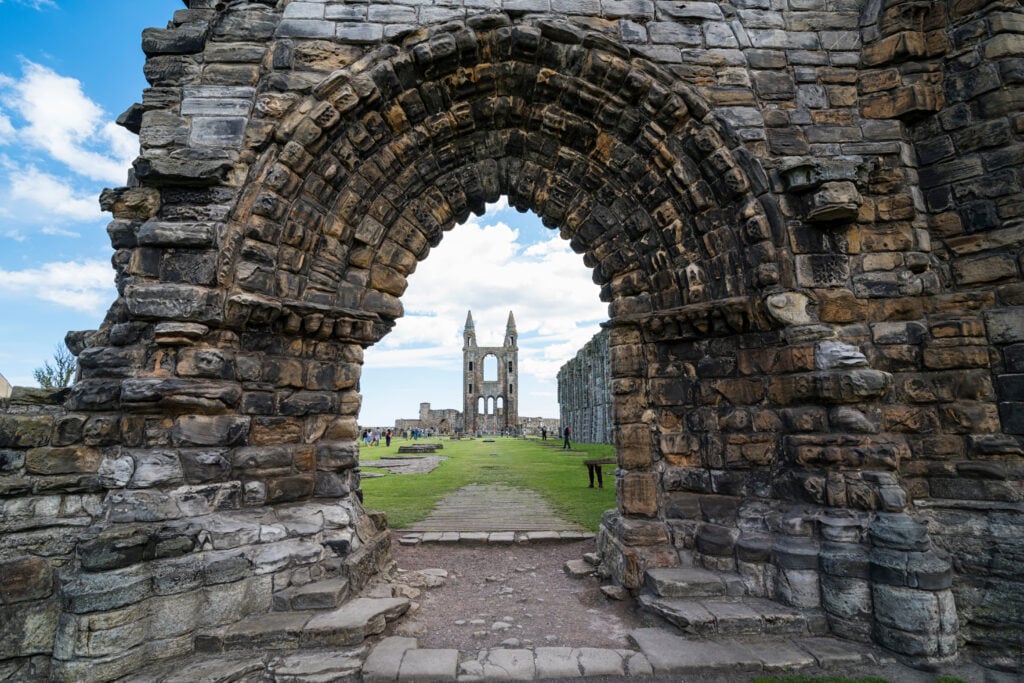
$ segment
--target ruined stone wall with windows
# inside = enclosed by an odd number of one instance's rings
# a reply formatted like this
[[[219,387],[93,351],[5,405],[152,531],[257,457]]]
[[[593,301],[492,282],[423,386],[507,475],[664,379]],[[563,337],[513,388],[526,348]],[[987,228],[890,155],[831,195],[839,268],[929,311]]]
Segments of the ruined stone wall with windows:
[[[611,398],[611,386],[608,347],[608,331],[601,331],[577,352],[576,356],[560,368],[557,377],[557,383],[561,425],[572,428],[573,440],[586,443],[612,443]]]
[[[744,0],[681,3],[667,0],[514,0],[350,3],[339,0],[188,1],[166,27],[144,32],[148,88],[120,122],[139,134],[141,149],[129,186],[104,192],[118,293],[100,329],[68,335],[82,370],[70,391],[42,401],[13,395],[0,418],[0,661],[8,672],[47,671],[57,680],[110,680],[153,660],[192,652],[205,629],[269,610],[276,593],[323,576],[346,576],[354,587],[389,559],[386,535],[358,501],[358,386],[364,349],[382,339],[400,316],[408,277],[451,228],[499,197],[537,214],[579,253],[607,301],[617,507],[605,515],[598,545],[604,567],[618,583],[635,589],[646,568],[691,563],[739,573],[752,593],[823,612],[833,633],[882,644],[907,661],[930,666],[962,654],[1007,669],[1021,670],[1024,531],[1024,283],[1021,275],[1024,208],[1024,14],[1011,0]]]

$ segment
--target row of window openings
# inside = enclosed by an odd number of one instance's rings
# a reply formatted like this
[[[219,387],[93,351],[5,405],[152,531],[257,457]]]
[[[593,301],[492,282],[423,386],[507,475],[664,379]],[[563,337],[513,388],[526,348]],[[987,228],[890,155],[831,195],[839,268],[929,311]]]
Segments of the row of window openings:
[[[481,415],[502,415],[504,412],[504,401],[502,397],[494,398],[488,398],[480,397],[477,402],[476,414]]]
[[[508,393],[511,394],[514,392],[514,385],[510,383],[508,386]],[[468,392],[466,393],[473,393],[473,386],[475,386],[471,383],[469,384],[468,385]]]
[[[507,365],[507,371],[512,373],[513,367],[513,362],[508,360]],[[469,360],[468,365],[468,369],[471,373],[474,369],[474,362]],[[491,369],[493,372],[492,376],[496,378],[497,373],[497,369],[496,365],[492,365]],[[486,359],[485,362],[484,372],[485,376],[489,374]]]

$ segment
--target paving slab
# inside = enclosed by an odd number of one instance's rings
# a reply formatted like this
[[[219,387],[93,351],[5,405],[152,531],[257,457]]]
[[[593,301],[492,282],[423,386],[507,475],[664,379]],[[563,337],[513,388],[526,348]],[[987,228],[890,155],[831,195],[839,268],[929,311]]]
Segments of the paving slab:
[[[377,683],[397,680],[401,663],[406,651],[416,649],[418,645],[415,638],[392,636],[382,640],[372,649],[363,666],[363,677],[364,683]]]
[[[700,604],[711,613],[715,619],[717,633],[721,635],[750,635],[762,633],[764,624],[761,614],[743,602],[704,600]]]
[[[496,532],[489,534],[488,541],[489,543],[504,544],[510,544],[515,542],[515,532],[508,531],[510,532]]]
[[[724,670],[737,671],[756,671],[762,668],[761,661],[751,652],[734,641],[725,640],[719,641],[697,640],[682,638],[660,628],[633,629],[629,634],[630,639],[637,645],[646,657],[657,674],[707,672]]]
[[[296,653],[285,656],[272,670],[275,683],[330,683],[347,680],[354,681],[358,680],[364,649],[350,651],[319,651]]]
[[[535,652],[535,663],[537,679],[556,679],[579,678],[583,675],[579,665],[579,655],[578,650],[568,647],[538,647]]]
[[[471,484],[455,491],[442,498],[432,512],[423,520],[411,526],[409,532],[500,532],[505,531],[543,534],[537,540],[560,540],[562,532],[588,533],[586,529],[561,517],[544,498],[532,490],[499,484]],[[424,534],[423,542],[435,542],[440,539]]]
[[[869,649],[854,643],[833,638],[823,637],[793,639],[794,644],[803,649],[813,656],[821,668],[828,668],[854,664],[871,663],[875,661]]]
[[[534,654],[532,650],[526,649],[510,649],[494,648],[482,653],[480,660],[483,666],[483,673],[485,680],[532,680],[535,676]]]
[[[309,620],[301,634],[301,641],[304,647],[347,646],[360,643],[369,635],[382,632],[388,620],[393,620],[408,610],[410,603],[409,598],[369,598],[361,597],[351,601],[337,609],[318,614]]]
[[[444,681],[454,681],[457,676],[459,657],[458,649],[411,649],[406,651],[401,663],[398,677],[398,681],[421,682]]]
[[[579,648],[579,660],[580,666],[585,677],[614,676],[620,677],[625,675],[625,666],[622,657],[617,650],[598,648]]]
[[[648,677],[654,675],[653,668],[645,655],[641,652],[634,652],[628,651],[622,654],[626,665],[627,675],[631,677]]]
[[[797,670],[816,665],[816,659],[807,652],[790,642],[763,642],[753,641],[743,644],[751,653],[760,660],[765,670],[775,672]]]
[[[673,598],[660,598],[647,594],[639,596],[638,601],[643,608],[658,614],[687,633],[702,636],[709,636],[715,633],[716,626],[714,616],[699,601]]]
[[[809,627],[806,615],[795,609],[767,599],[747,597],[743,599],[743,604],[747,605],[759,612],[764,622],[764,633],[769,634],[789,634],[800,635],[805,633]]]

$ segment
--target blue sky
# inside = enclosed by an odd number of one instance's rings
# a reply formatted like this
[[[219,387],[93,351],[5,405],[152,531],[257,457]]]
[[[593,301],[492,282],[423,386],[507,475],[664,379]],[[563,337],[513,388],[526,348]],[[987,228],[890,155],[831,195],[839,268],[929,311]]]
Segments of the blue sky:
[[[0,371],[12,384],[33,386],[32,370],[47,361],[68,330],[96,329],[115,295],[106,225],[111,218],[99,210],[98,195],[103,188],[122,185],[138,147],[135,136],[113,124],[117,116],[140,98],[146,83],[142,74],[141,30],[149,26],[162,27],[183,4],[178,0],[0,0]],[[434,408],[461,408],[461,337],[467,310],[473,310],[479,345],[500,345],[509,311],[514,311],[520,336],[520,415],[558,417],[555,378],[558,368],[596,332],[608,313],[580,257],[533,215],[517,213],[501,201],[482,216],[452,230],[411,277],[403,302],[407,314],[384,341],[367,351],[361,386],[364,399],[360,422],[371,426],[417,416],[420,402],[430,402]]]

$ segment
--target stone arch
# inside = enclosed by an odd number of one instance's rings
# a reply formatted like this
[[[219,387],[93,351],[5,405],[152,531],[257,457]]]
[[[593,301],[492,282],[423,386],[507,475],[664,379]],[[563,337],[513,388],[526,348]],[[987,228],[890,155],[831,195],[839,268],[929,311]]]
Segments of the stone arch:
[[[335,572],[357,587],[387,560],[387,540],[360,505],[356,442],[361,356],[399,317],[406,278],[452,226],[502,193],[562,233],[591,269],[609,306],[607,356],[617,458],[617,509],[604,517],[598,544],[604,567],[618,583],[637,589],[647,569],[683,563],[738,572],[749,592],[800,607],[823,608],[833,634],[883,642],[909,661],[936,664],[954,657],[959,638],[985,661],[1017,669],[1020,582],[1004,558],[1020,551],[1024,312],[1021,267],[1020,11],[1013,3],[872,1],[816,10],[752,11],[716,3],[565,3],[567,20],[505,0],[503,15],[463,6],[395,6],[353,3],[189,0],[168,28],[146,31],[148,92],[121,120],[140,135],[143,149],[128,187],[105,192],[119,295],[99,330],[68,335],[82,375],[68,395],[2,416],[0,470],[3,496],[59,531],[56,556],[21,534],[14,559],[0,547],[0,560],[39,578],[29,613],[48,613],[57,679],[110,679],[192,646],[191,634],[267,609],[271,588]],[[91,627],[90,611],[113,612],[121,599],[178,610],[169,621],[154,607],[132,624],[133,642],[106,650],[75,637]],[[280,523],[288,549],[241,541],[229,563],[214,545],[261,538],[252,511]],[[180,562],[189,571],[180,604],[151,593]],[[197,607],[209,595],[247,596],[213,612]],[[69,580],[51,592],[57,567]]]
[[[550,228],[558,226],[591,268],[613,315],[638,314],[695,303],[747,296],[780,281],[769,224],[755,195],[767,191],[765,173],[721,124],[706,116],[709,107],[653,63],[628,58],[628,49],[552,20],[512,27],[506,15],[476,17],[463,26],[451,26],[403,50],[390,46],[376,50],[352,67],[335,72],[295,107],[254,164],[245,194],[224,234],[217,281],[231,292],[267,298],[286,309],[353,307],[380,318],[363,341],[374,341],[401,313],[400,298],[408,274],[453,225],[505,193],[514,207],[536,211]],[[307,243],[306,257],[294,279],[267,282],[265,271],[242,253],[248,242],[277,247],[283,239]],[[348,262],[331,265],[343,285],[345,276],[359,283],[331,292],[309,281],[309,273],[326,270],[340,253]],[[504,74],[501,90],[495,90],[496,74]],[[310,222],[328,237],[302,227]],[[695,275],[713,267],[714,276]]]

